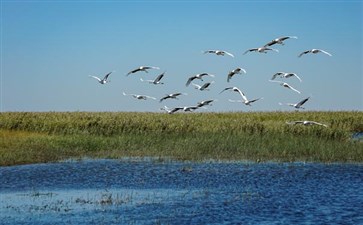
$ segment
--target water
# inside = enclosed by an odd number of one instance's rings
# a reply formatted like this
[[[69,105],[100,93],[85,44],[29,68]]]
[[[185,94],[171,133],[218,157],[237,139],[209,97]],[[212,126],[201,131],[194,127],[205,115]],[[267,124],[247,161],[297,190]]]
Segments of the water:
[[[363,224],[363,165],[343,164],[265,163],[261,164],[237,162],[235,163],[200,163],[147,160],[82,160],[84,161],[4,167],[0,167],[0,224],[7,224]]]

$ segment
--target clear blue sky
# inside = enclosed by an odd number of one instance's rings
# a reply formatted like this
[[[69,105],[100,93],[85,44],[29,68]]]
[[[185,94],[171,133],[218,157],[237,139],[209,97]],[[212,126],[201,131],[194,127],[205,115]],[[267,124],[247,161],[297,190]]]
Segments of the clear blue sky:
[[[12,1],[2,0],[1,5],[1,111],[145,111],[158,112],[161,107],[189,106],[206,99],[219,99],[214,105],[199,111],[261,111],[294,110],[287,106],[281,106],[277,103],[295,103],[306,97],[312,96],[305,106],[309,110],[363,110],[363,104],[362,37],[363,5],[362,1],[199,1]],[[243,54],[247,49],[261,46],[273,39],[284,35],[293,35],[299,38],[287,40],[284,46],[275,45],[279,53],[271,52],[267,54],[253,53]],[[209,91],[202,92],[184,85],[189,76],[203,72],[215,74],[214,78],[206,77],[206,81],[214,81]],[[268,81],[278,71],[295,72],[302,78],[303,83],[293,78],[283,80],[303,93],[299,94]],[[122,95],[122,91],[133,94],[143,94],[160,98],[169,92],[189,93],[178,100],[167,100],[161,103],[152,100],[142,101]],[[219,93],[224,87],[237,86],[250,98],[265,97],[251,107],[227,101],[240,98],[237,93],[229,92]],[[161,70],[154,70],[149,73],[136,73],[126,77],[125,73],[142,65],[159,66]],[[139,78],[152,79],[165,70],[164,85],[157,86],[141,82]],[[236,58],[202,54],[202,50],[221,49],[233,53]],[[323,49],[334,55],[312,54],[297,58],[298,53],[313,48]],[[226,80],[228,72],[238,66],[247,70],[247,74],[234,76],[229,84]],[[102,85],[88,75],[102,76],[113,70],[108,84]]]

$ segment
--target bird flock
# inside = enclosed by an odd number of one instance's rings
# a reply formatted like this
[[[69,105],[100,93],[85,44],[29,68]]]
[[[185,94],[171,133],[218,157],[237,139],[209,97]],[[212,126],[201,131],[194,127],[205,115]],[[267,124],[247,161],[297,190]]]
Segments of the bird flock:
[[[192,86],[199,91],[209,91],[212,87],[215,81],[209,81],[202,84],[194,83],[198,80],[204,82],[204,79],[213,79],[216,75],[204,72],[187,77],[185,85],[187,87]],[[279,53],[280,50],[270,47],[276,45],[285,45],[284,41],[291,39],[299,39],[295,36],[284,36],[272,40],[261,47],[251,48],[246,50],[243,55],[253,52],[266,54],[270,52]],[[190,112],[200,109],[206,109],[206,106],[210,106],[218,99],[208,99],[203,101],[198,102],[194,105],[190,106],[181,106],[170,108],[166,106],[161,107],[160,110],[166,111],[169,115],[179,111]],[[293,72],[280,72],[273,74],[269,82],[278,84],[281,86],[299,94],[302,94],[298,89],[287,83],[276,79],[287,79],[293,77],[302,82],[302,78]],[[221,94],[226,91],[237,93],[238,99],[228,99],[229,102],[243,104],[248,106],[252,106],[251,104],[264,98],[260,97],[249,100],[244,91],[235,86],[232,85],[225,88],[218,93]],[[160,103],[169,100],[179,99],[179,97],[188,95],[187,93],[177,92],[169,93],[159,98],[151,96],[139,94],[121,92],[125,96],[130,96],[138,100],[159,100]],[[237,67],[226,74],[226,79],[227,83],[231,83],[233,80],[232,78],[237,75],[248,74],[245,68]],[[142,72],[147,73],[152,70],[160,70],[160,68],[156,66],[141,66],[131,70],[126,75],[127,77],[133,74]],[[140,82],[146,82],[152,85],[163,85],[162,79],[166,76],[165,70],[154,79],[147,79],[140,78]],[[297,55],[299,58],[305,55],[312,54],[316,54],[320,53],[329,56],[333,55],[323,49],[310,49],[304,51]],[[234,58],[232,53],[222,50],[204,50],[202,54],[213,54],[217,56],[222,56]],[[307,97],[296,103],[279,103],[279,105],[286,105],[294,108],[297,110],[304,109],[303,105],[311,98]],[[285,123],[293,125],[297,124],[310,125],[320,125],[325,127],[328,125],[313,121],[304,120],[302,121],[290,121]],[[93,78],[103,85],[110,82],[109,77],[114,71],[108,73],[102,78],[91,75],[89,77]]]

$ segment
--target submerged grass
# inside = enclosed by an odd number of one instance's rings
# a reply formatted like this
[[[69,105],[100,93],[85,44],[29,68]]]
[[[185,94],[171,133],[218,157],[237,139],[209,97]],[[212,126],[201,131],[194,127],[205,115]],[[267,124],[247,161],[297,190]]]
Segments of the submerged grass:
[[[16,112],[0,113],[0,165],[9,165],[57,161],[70,158],[81,158],[85,157],[100,158],[143,157],[169,157],[180,160],[203,160],[207,159],[224,160],[283,161],[354,162],[363,162],[363,143],[358,141],[351,141],[352,134],[363,131],[363,112],[351,112],[252,112],[210,113],[174,114],[122,112],[46,112],[42,113],[26,112]],[[320,126],[310,126],[288,125],[285,121],[312,120],[328,124],[328,128]]]

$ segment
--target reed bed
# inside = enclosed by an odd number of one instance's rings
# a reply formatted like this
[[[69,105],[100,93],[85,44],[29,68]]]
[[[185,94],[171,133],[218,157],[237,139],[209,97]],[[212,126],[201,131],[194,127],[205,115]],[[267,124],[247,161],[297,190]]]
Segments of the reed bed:
[[[200,113],[180,113],[171,115],[159,113],[123,112],[15,112],[0,113],[0,165],[9,165],[57,161],[70,158],[80,158],[87,157],[98,158],[145,157],[166,157],[181,160],[242,160],[265,161],[307,161],[330,162],[363,162],[363,142],[351,140],[352,134],[363,131],[363,113],[354,111],[344,112],[322,112],[308,111],[306,112],[256,112]],[[290,125],[285,122],[296,120],[311,120],[325,123],[329,127],[317,126]]]

